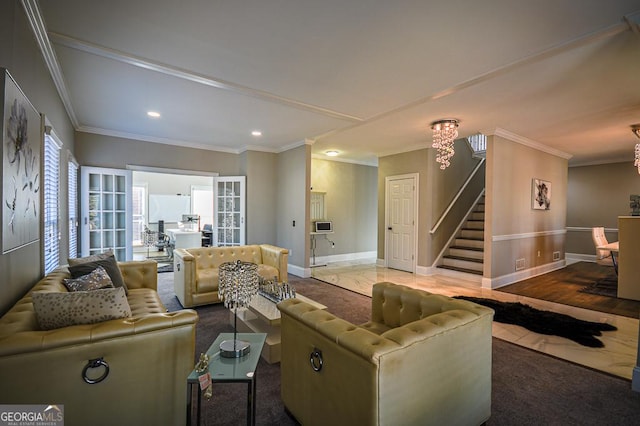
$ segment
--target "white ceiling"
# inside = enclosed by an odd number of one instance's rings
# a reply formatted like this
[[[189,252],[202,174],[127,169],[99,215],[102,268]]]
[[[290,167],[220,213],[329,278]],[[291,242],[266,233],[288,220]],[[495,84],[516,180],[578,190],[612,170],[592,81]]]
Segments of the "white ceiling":
[[[571,155],[570,165],[632,160],[635,138],[629,126],[640,122],[640,0],[417,0],[413,1],[331,0],[268,0],[216,1],[133,0],[103,1],[69,0],[45,1],[25,0],[39,7],[56,59],[60,73],[55,79],[77,130],[231,152],[249,149],[279,152],[312,140],[314,155],[337,148],[343,160],[375,165],[379,156],[430,146],[430,121],[452,117],[460,120],[460,137],[499,129],[512,137]],[[160,111],[161,119],[148,118],[147,110]],[[263,131],[262,137],[250,136],[254,128]]]

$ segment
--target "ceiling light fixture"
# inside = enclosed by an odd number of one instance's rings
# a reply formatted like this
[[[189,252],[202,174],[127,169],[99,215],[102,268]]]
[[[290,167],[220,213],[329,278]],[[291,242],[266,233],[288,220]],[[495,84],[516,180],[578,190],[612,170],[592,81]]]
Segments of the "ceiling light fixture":
[[[440,164],[440,169],[445,170],[450,164],[450,159],[455,154],[454,147],[454,142],[458,135],[458,130],[459,120],[455,119],[442,119],[431,123],[431,128],[433,131],[433,140],[432,147],[437,149],[436,161]]]
[[[155,111],[148,111],[147,114],[150,117],[154,118],[158,118],[160,117],[160,113]]]
[[[339,155],[339,152],[335,150],[329,150],[331,151],[326,151],[326,153],[325,153],[327,156],[334,157]]]
[[[251,132],[252,136],[253,136],[257,137],[262,136],[262,132],[258,130],[255,130]]]
[[[635,155],[634,166],[636,166],[638,170],[639,175],[640,173],[640,143],[639,143],[635,145]],[[635,125],[631,125],[631,129],[635,136],[639,138],[640,140],[640,124],[633,124]]]

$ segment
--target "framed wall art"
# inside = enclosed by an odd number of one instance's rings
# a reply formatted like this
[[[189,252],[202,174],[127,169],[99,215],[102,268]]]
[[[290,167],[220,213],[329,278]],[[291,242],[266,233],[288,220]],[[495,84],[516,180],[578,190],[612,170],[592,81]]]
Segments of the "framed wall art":
[[[532,181],[532,208],[535,210],[549,210],[551,202],[551,182],[540,179],[534,178]]]
[[[2,147],[0,151],[2,156],[2,250],[3,254],[39,240],[40,234],[40,183],[41,179],[40,158],[42,139],[41,117],[6,69],[0,68],[1,76],[0,88],[3,95],[2,118]]]

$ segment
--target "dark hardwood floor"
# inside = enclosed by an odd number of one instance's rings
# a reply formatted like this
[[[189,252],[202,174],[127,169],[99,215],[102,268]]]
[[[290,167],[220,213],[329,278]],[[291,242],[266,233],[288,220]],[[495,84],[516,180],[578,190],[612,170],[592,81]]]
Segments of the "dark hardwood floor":
[[[636,301],[580,292],[583,288],[602,280],[609,281],[615,280],[615,274],[611,267],[602,266],[591,262],[577,262],[562,269],[532,278],[510,285],[495,290],[563,304],[634,318],[639,318],[640,312],[640,301]]]

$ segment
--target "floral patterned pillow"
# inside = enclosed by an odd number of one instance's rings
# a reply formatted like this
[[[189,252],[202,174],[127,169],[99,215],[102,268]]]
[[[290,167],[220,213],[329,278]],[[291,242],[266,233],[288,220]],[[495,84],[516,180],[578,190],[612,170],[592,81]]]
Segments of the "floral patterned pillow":
[[[64,284],[70,292],[79,291],[87,291],[96,290],[104,288],[114,288],[113,282],[107,272],[102,266],[99,266],[88,274],[76,278],[64,279],[63,282]]]
[[[131,310],[123,287],[87,291],[65,292],[50,292],[36,291],[31,294],[37,321],[42,330],[49,330],[73,325],[86,324],[92,324],[110,320],[131,317]]]

